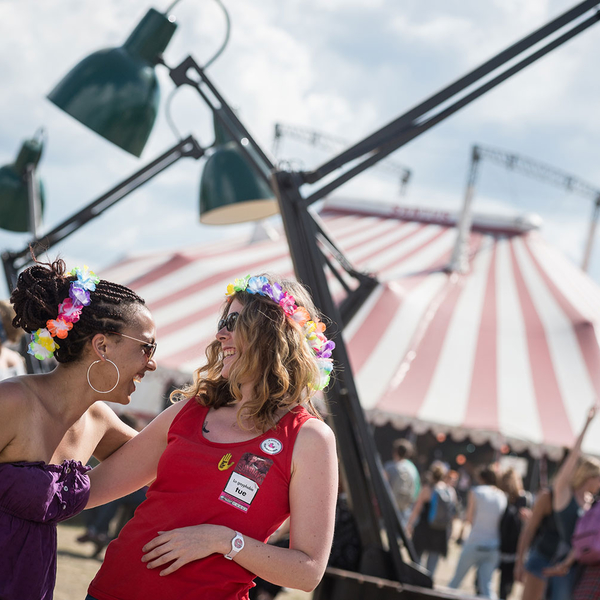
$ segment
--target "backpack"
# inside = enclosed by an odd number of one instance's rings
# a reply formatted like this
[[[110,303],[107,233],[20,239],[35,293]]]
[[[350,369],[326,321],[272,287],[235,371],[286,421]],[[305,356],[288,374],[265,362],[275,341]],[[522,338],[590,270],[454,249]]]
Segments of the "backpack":
[[[403,511],[411,507],[415,500],[417,485],[412,473],[406,464],[398,463],[391,463],[386,466],[386,470],[398,509]]]
[[[586,564],[596,564],[600,563],[600,502],[596,502],[587,512],[578,519],[575,528],[572,538],[572,547],[575,552],[576,559],[579,563]]]
[[[431,529],[440,530],[446,530],[450,525],[454,516],[455,510],[455,504],[453,496],[450,490],[446,487],[435,487],[432,492],[428,517],[428,522]]]

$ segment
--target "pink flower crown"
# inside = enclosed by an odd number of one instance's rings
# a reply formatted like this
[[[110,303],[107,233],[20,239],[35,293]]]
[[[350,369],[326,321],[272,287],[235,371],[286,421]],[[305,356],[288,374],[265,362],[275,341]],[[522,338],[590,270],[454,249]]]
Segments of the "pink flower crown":
[[[248,275],[244,278],[235,279],[234,283],[227,286],[226,296],[232,296],[237,292],[244,292],[261,295],[269,298],[281,307],[288,318],[298,324],[305,336],[306,341],[315,354],[320,374],[320,380],[318,384],[311,387],[318,390],[322,390],[328,385],[333,367],[333,361],[331,357],[332,351],[335,347],[335,343],[324,336],[325,324],[318,320],[311,320],[309,312],[303,307],[297,306],[294,297],[287,292],[282,290],[281,286],[276,282],[270,283],[266,277],[262,276],[252,277]]]
[[[90,304],[90,292],[95,290],[100,279],[84,265],[83,269],[75,268],[69,273],[77,278],[70,284],[69,295],[58,307],[58,317],[54,320],[48,320],[45,328],[40,328],[36,331],[31,333],[31,340],[27,352],[39,360],[43,360],[54,355],[55,350],[60,347],[54,338],[65,339],[75,323],[80,319],[82,308]]]

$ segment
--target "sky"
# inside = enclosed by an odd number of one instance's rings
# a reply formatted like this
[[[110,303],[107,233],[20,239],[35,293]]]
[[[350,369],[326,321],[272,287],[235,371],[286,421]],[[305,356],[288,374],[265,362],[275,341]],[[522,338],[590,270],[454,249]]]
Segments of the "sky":
[[[225,52],[207,69],[210,78],[264,149],[272,152],[274,123],[291,125],[356,142],[575,4],[572,0],[484,0],[285,0],[223,0],[231,17],[231,37]],[[13,162],[22,142],[43,126],[47,143],[38,169],[46,190],[45,232],[173,146],[177,140],[166,119],[165,102],[173,87],[165,68],[157,69],[162,91],[161,109],[149,141],[140,159],[109,143],[50,103],[45,97],[78,61],[97,50],[121,45],[149,8],[165,11],[171,2],[145,4],[132,0],[0,0],[0,165]],[[597,165],[600,124],[597,58],[600,53],[600,25],[595,25],[394,153],[390,160],[411,169],[412,177],[404,196],[398,197],[398,177],[374,168],[336,191],[339,196],[457,210],[462,206],[473,144],[495,147],[548,164],[600,187]],[[202,227],[198,217],[198,190],[202,161],[183,159],[49,251],[49,256],[63,255],[69,263],[90,265],[97,273],[124,256],[250,234],[250,226]],[[581,262],[593,202],[543,181],[529,179],[483,159],[475,192],[474,209],[490,212],[537,212],[543,219],[542,235],[577,263]],[[166,63],[174,67],[191,54],[200,65],[206,63],[220,46],[225,34],[225,17],[215,0],[181,0],[172,11],[179,26],[165,53]],[[213,136],[211,112],[194,90],[181,88],[170,101],[170,113],[182,137],[192,133],[204,147],[210,145]],[[314,168],[333,154],[287,135],[281,141],[276,158],[298,168]],[[0,231],[0,250],[21,250],[30,236]],[[600,284],[600,239],[596,242],[589,273]],[[0,297],[8,294],[2,280]]]

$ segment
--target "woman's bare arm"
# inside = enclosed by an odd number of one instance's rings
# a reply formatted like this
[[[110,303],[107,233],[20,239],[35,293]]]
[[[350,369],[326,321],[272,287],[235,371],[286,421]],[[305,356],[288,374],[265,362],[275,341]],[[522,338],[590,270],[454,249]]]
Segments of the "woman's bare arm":
[[[561,466],[553,482],[553,507],[555,511],[561,511],[567,506],[571,499],[572,492],[571,489],[571,481],[576,468],[580,453],[581,445],[591,422],[595,416],[597,409],[596,401],[589,410],[586,421],[573,447],[569,452],[567,457]]]
[[[167,437],[169,428],[174,418],[186,403],[180,402],[170,407],[157,416],[144,430],[112,454],[90,472],[91,490],[87,508],[91,508],[126,495],[142,487],[152,481],[156,476],[156,471],[159,459],[167,445]]]

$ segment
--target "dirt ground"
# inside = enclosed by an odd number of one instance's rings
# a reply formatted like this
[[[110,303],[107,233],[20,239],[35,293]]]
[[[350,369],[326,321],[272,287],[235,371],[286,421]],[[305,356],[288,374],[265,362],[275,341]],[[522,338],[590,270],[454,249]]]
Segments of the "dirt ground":
[[[93,544],[89,543],[80,544],[75,539],[84,532],[83,527],[69,523],[58,526],[58,568],[57,583],[54,596],[55,600],[84,600],[87,593],[87,587],[101,565],[101,557],[97,559],[91,557],[94,551]],[[436,587],[446,585],[452,577],[461,548],[451,541],[449,556],[440,561],[436,574]],[[278,596],[278,600],[310,600],[311,594],[291,590],[282,593]],[[474,584],[474,573],[470,572],[460,588],[473,594]],[[509,600],[521,600],[520,586],[516,585]],[[497,590],[497,578],[494,585]]]

